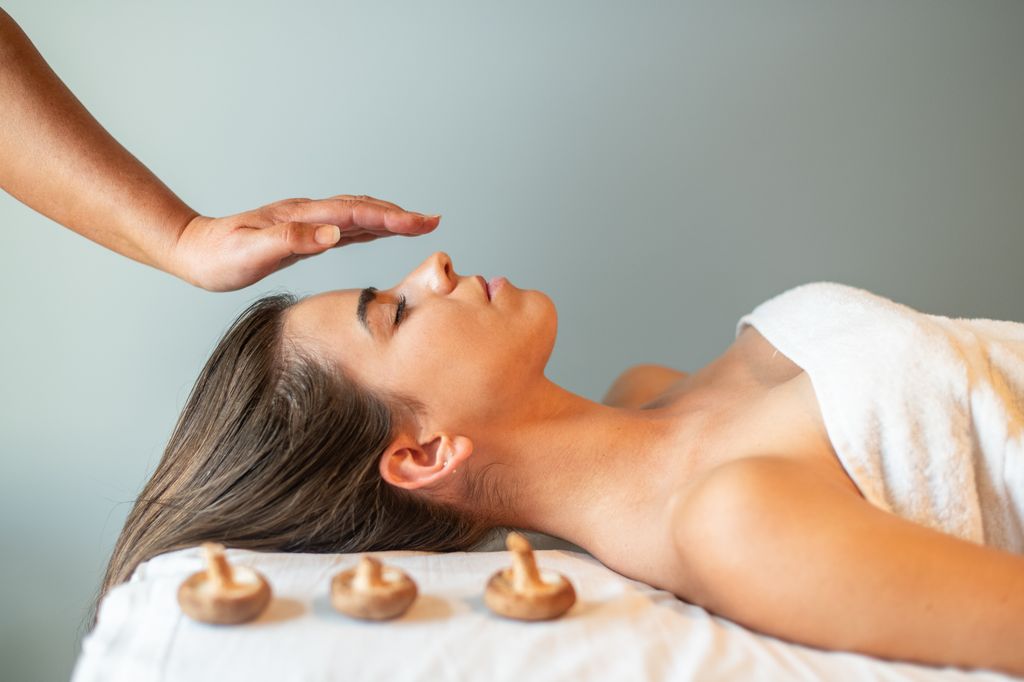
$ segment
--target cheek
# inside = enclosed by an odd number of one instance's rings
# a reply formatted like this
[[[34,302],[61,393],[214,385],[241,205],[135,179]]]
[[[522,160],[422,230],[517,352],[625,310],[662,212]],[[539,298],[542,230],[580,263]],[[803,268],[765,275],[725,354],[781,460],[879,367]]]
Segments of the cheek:
[[[554,344],[557,325],[556,311],[549,298],[538,292],[529,292],[533,295],[514,314],[502,319],[487,315],[476,317],[456,314],[433,317],[428,324],[407,327],[399,332],[377,366],[371,370],[373,383],[387,390],[411,396],[427,405],[445,411],[470,409],[483,396],[497,397],[516,393],[519,385],[543,372]]]
[[[539,292],[529,291],[517,313],[492,333],[489,342],[493,345],[480,355],[481,361],[487,365],[493,384],[489,389],[501,391],[509,389],[526,381],[531,381],[544,371],[553,348],[557,329],[557,315],[553,304],[547,296]]]
[[[518,354],[507,332],[495,324],[468,324],[464,318],[439,319],[426,331],[407,335],[400,348],[396,345],[386,379],[393,389],[409,394],[429,406],[435,406],[447,412],[459,405],[465,405],[476,396],[491,394],[509,380],[510,370],[522,364],[522,356]]]
[[[426,403],[447,393],[449,389],[465,390],[465,371],[476,364],[478,338],[473,327],[456,318],[435,317],[427,324],[414,326],[410,324],[398,334],[382,360],[379,378],[390,390],[404,393]]]

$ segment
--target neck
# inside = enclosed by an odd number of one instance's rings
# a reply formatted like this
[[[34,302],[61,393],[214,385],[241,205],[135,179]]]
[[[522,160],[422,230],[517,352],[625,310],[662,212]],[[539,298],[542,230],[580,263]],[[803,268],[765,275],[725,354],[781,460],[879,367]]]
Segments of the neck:
[[[508,492],[505,509],[491,510],[502,525],[538,531],[570,541],[597,556],[605,551],[605,545],[633,529],[652,524],[651,513],[697,471],[687,443],[695,443],[699,434],[701,414],[614,408],[582,398],[545,379],[532,396],[520,403],[531,407],[488,429],[486,440],[478,441],[475,466],[481,467],[494,463],[500,489]]]

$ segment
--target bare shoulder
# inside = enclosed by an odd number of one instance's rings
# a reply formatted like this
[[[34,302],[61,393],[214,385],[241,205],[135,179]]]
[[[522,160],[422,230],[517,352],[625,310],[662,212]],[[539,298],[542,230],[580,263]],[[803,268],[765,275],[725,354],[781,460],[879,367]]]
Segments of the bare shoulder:
[[[735,364],[742,367],[743,373],[761,385],[774,385],[789,380],[804,370],[783,354],[754,327],[747,324],[730,347],[728,354]]]
[[[666,366],[655,364],[639,364],[628,368],[618,376],[601,401],[613,407],[638,408],[654,399],[667,390],[674,384],[687,377],[687,373]]]
[[[718,556],[741,544],[740,537],[767,532],[769,523],[775,523],[779,519],[769,519],[766,513],[807,490],[832,483],[805,465],[782,456],[754,456],[730,460],[707,471],[680,491],[671,502],[669,508],[674,540],[680,550],[700,547],[706,551],[683,552],[686,558],[698,561],[713,554]]]
[[[814,467],[786,457],[763,456],[731,461],[708,472],[673,501],[670,516],[682,597],[752,629],[795,642],[828,649],[854,651],[878,657],[944,665],[992,668],[1024,674],[1024,654],[1014,633],[1024,632],[1024,557],[981,546],[921,526],[874,507]]]
[[[616,378],[602,400],[604,404],[615,407],[641,408],[663,397],[665,393],[714,386],[758,387],[773,386],[789,380],[802,373],[802,369],[781,353],[752,326],[746,326],[724,352],[704,367],[692,373],[685,372],[662,365],[648,363],[630,366]]]

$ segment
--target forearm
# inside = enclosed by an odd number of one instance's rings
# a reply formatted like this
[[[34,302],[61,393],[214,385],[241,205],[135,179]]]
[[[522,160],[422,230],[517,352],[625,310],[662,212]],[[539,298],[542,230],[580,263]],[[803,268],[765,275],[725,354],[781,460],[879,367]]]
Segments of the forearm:
[[[171,258],[178,235],[195,213],[98,123],[56,75],[12,18],[0,9],[0,187],[35,210],[90,239],[135,260],[175,274]]]

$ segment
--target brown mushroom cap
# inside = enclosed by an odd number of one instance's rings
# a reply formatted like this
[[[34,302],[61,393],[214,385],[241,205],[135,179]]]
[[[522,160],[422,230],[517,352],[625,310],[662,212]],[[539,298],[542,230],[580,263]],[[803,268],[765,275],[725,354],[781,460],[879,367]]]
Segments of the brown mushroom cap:
[[[259,572],[247,567],[232,567],[225,558],[223,545],[213,543],[203,543],[203,549],[207,564],[207,569],[191,575],[182,583],[178,591],[178,602],[183,612],[194,620],[212,624],[237,624],[249,621],[259,616],[271,600],[271,590],[268,582]]]
[[[356,618],[371,620],[385,620],[400,616],[411,606],[418,593],[416,584],[406,573],[395,567],[383,567],[380,561],[364,554],[357,567],[340,572],[331,581],[331,603],[338,611]]]
[[[546,620],[559,617],[571,608],[576,600],[575,591],[571,583],[562,575],[546,570],[543,575],[538,571],[532,549],[527,539],[518,533],[510,532],[505,543],[512,553],[513,567],[496,572],[488,582],[485,592],[485,602],[490,609],[499,615],[520,620]]]

